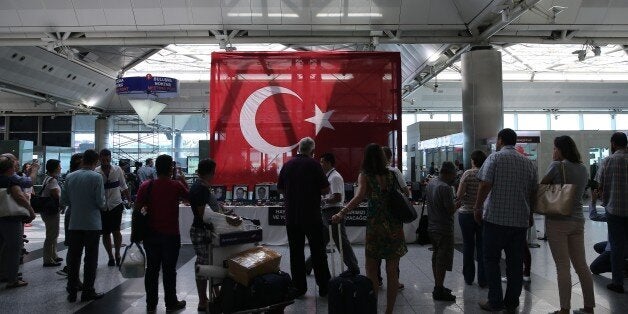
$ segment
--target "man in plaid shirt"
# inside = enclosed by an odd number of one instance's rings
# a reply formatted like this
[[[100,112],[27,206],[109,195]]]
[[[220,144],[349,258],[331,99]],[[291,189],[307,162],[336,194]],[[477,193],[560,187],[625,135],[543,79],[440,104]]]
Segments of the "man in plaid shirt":
[[[517,135],[513,130],[506,128],[498,133],[496,146],[498,151],[489,156],[477,174],[477,178],[481,180],[475,205],[475,218],[478,223],[483,223],[484,265],[486,272],[486,277],[489,288],[488,300],[479,304],[482,309],[489,311],[498,311],[505,309],[509,312],[515,312],[519,304],[523,278],[523,249],[526,239],[526,232],[532,219],[532,207],[535,203],[537,184],[537,169],[533,162],[515,150]],[[501,277],[499,264],[502,250],[505,250],[507,269],[507,287],[505,297],[502,292]]]
[[[598,173],[600,194],[606,211],[609,237],[609,241],[611,246],[611,257],[612,283],[607,285],[608,289],[620,293],[624,292],[623,282],[624,280],[624,262],[626,252],[625,247],[628,241],[628,200],[626,196],[628,192],[628,162],[627,137],[625,133],[617,132],[611,136],[611,155],[603,160],[602,165]]]

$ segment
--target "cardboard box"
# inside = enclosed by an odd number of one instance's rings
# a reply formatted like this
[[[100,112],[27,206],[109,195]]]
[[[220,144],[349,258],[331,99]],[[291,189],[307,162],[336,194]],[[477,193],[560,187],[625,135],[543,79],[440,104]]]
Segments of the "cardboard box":
[[[229,259],[227,261],[229,276],[237,282],[248,287],[252,279],[258,276],[274,272],[278,272],[281,259],[281,255],[274,251],[265,247],[259,246],[241,252],[233,256]]]

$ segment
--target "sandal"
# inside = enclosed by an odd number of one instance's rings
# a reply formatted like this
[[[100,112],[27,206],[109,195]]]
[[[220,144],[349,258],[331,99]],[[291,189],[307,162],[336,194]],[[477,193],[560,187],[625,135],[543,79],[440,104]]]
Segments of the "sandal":
[[[28,285],[28,283],[24,281],[20,280],[18,280],[14,282],[6,285],[5,288],[6,289],[11,289],[20,287],[24,287],[24,286]]]

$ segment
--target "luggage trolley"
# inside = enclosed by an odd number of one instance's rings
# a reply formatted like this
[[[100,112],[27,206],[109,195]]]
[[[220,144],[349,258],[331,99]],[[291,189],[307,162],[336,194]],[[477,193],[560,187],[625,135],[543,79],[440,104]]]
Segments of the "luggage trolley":
[[[231,256],[258,245],[263,238],[259,220],[240,217],[245,221],[244,230],[220,233],[211,231],[211,241],[208,243],[210,266],[198,265],[195,270],[198,278],[203,278],[209,281],[209,298],[206,313],[222,313],[221,305],[216,303],[222,279],[226,277],[228,273],[224,261]],[[294,300],[284,302],[263,307],[239,311],[234,313],[272,313],[277,311],[281,314],[284,307],[288,305],[294,303]],[[204,270],[208,273],[203,276],[197,275]]]

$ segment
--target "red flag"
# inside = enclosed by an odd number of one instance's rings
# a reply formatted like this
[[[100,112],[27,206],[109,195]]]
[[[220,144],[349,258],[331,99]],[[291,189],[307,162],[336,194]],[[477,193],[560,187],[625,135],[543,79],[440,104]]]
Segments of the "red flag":
[[[319,156],[326,152],[334,153],[337,161],[336,167],[347,182],[355,182],[360,169],[364,146],[373,142],[390,146],[400,154],[401,117],[400,96],[400,55],[393,52],[216,52],[212,56],[210,91],[210,155],[217,162],[216,183],[225,185],[244,184],[252,185],[265,182],[276,182],[278,173],[284,163],[296,154],[297,146],[300,139],[308,135],[316,140],[315,154]]]

